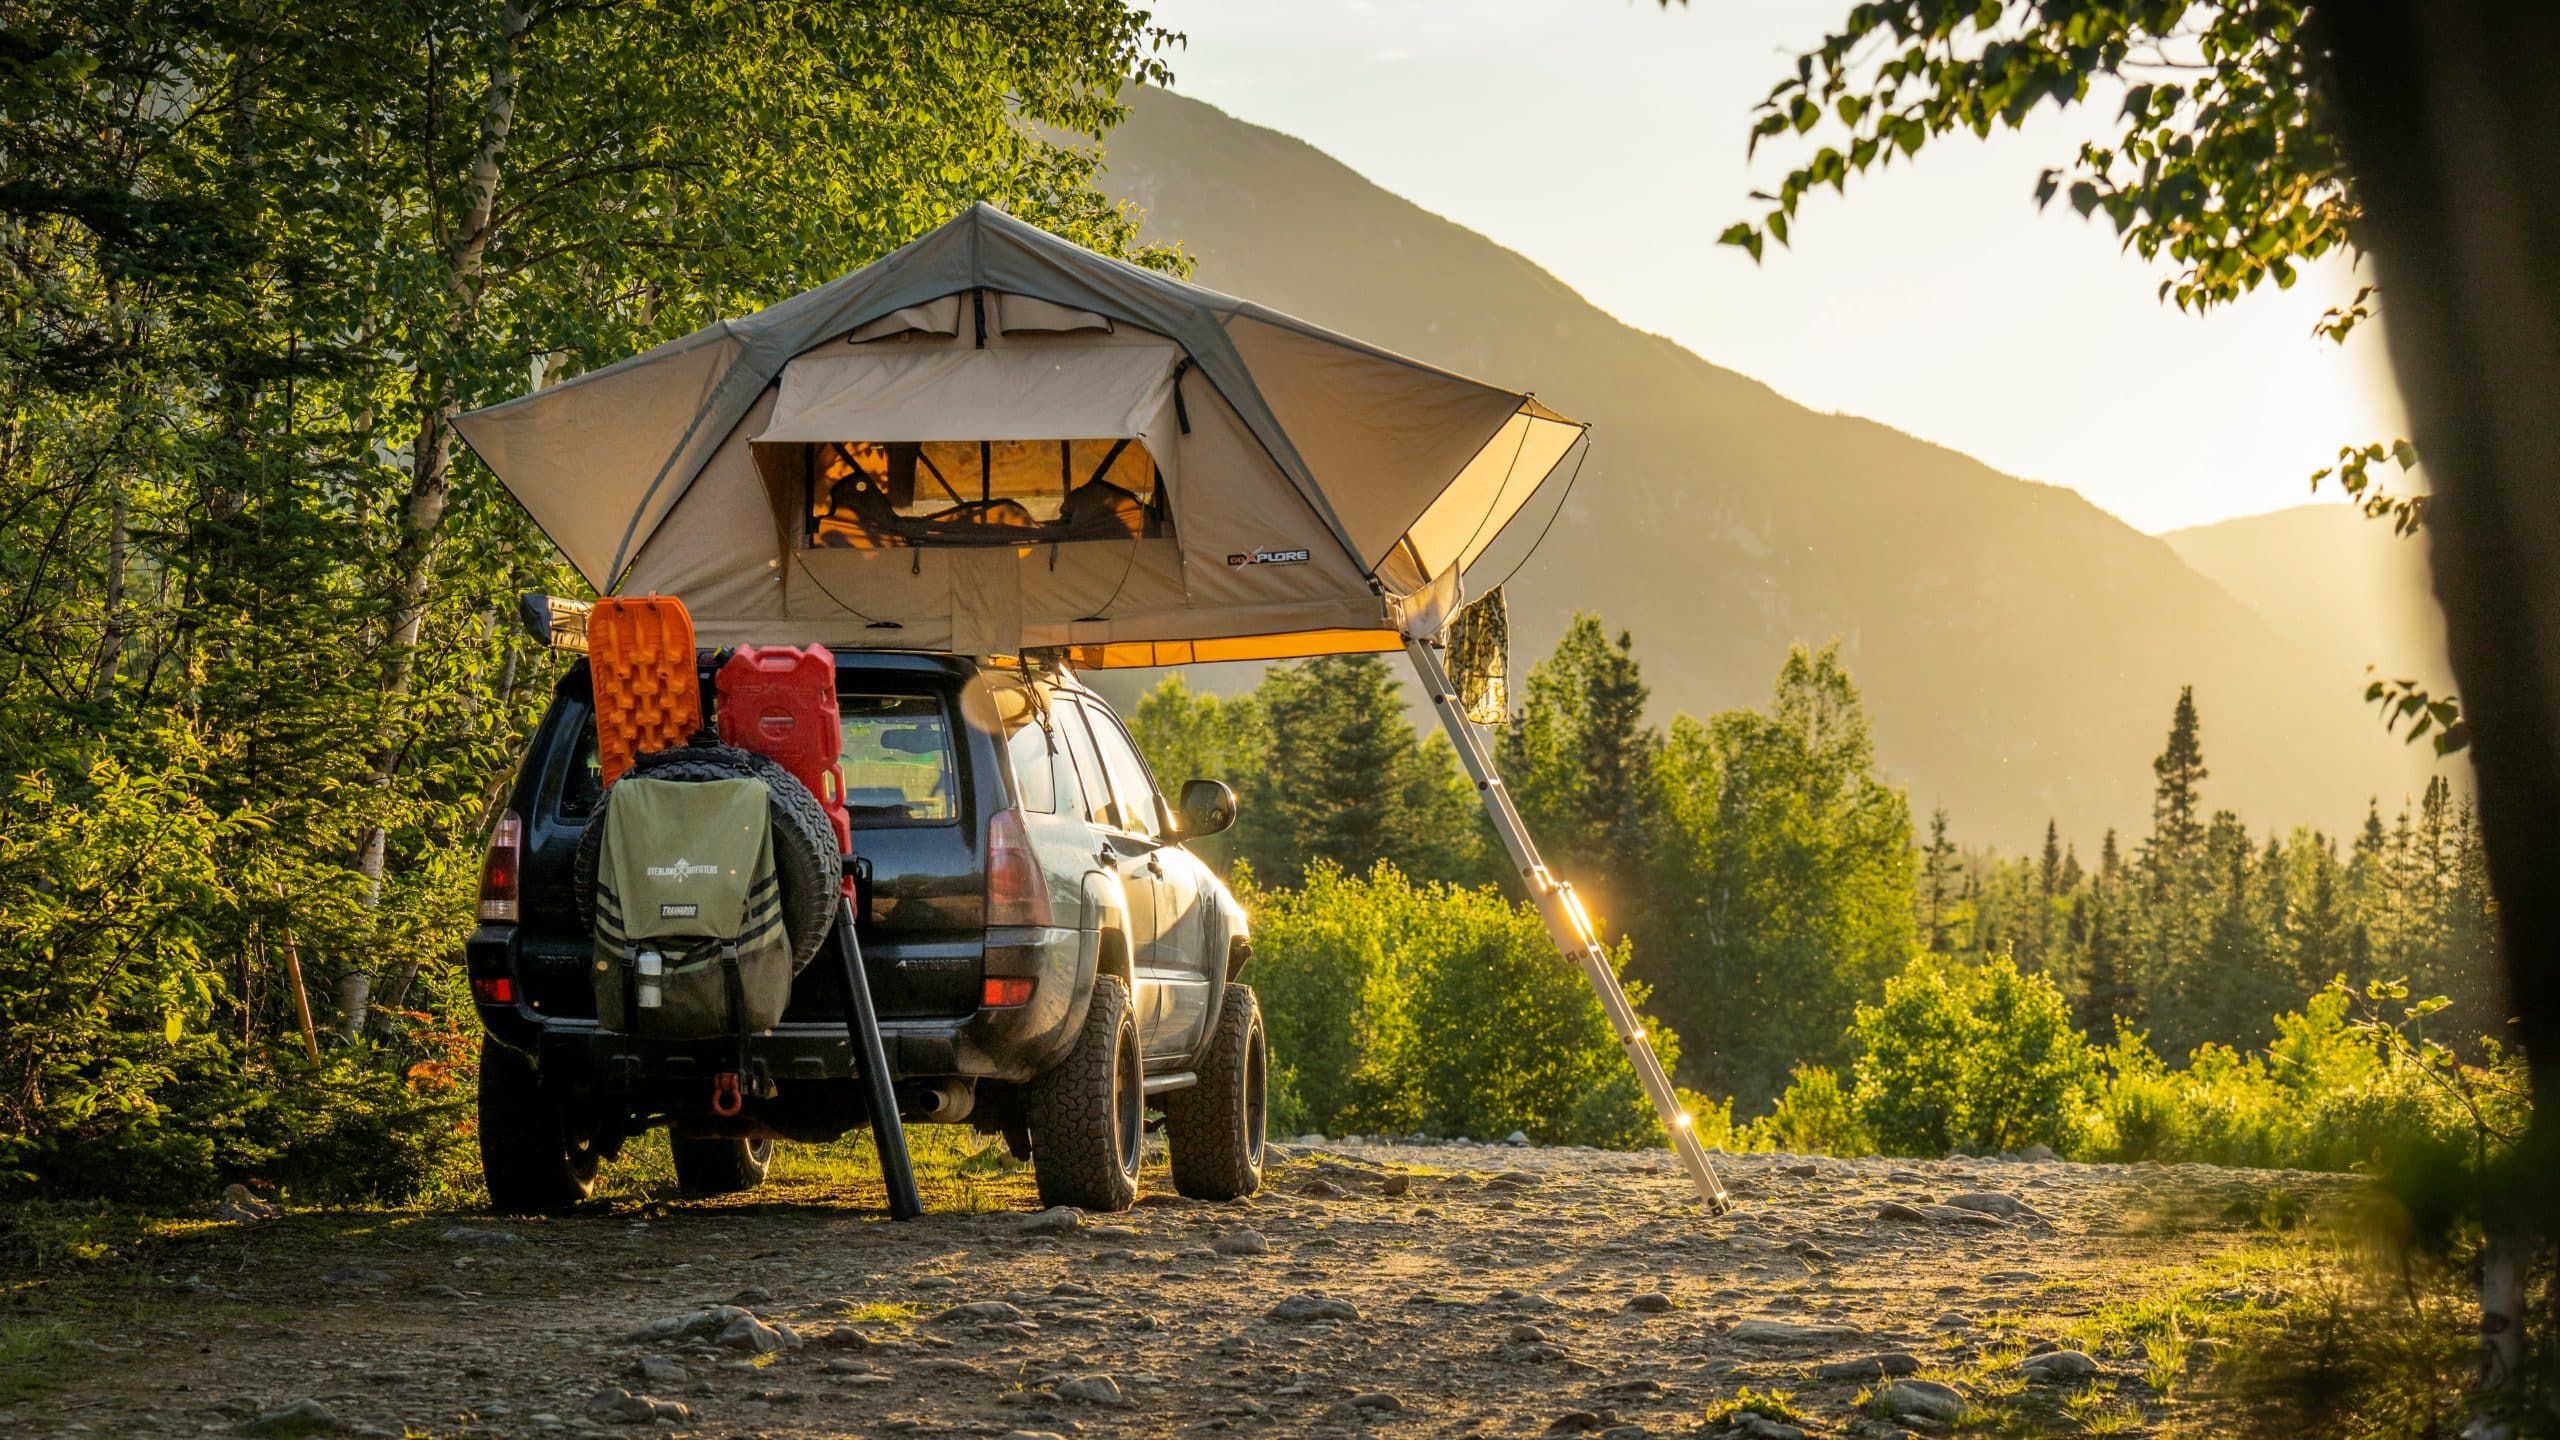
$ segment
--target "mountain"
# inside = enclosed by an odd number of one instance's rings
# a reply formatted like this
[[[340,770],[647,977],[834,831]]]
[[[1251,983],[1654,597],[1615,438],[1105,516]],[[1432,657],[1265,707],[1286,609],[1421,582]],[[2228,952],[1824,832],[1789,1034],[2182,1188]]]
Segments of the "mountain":
[[[2166,533],[2160,537],[2190,566],[2257,611],[2289,642],[2314,655],[2341,682],[2361,690],[2368,666],[2384,676],[2414,679],[2438,691],[2452,688],[2441,611],[2433,596],[2425,542],[2396,534],[2388,522],[2367,519],[2348,503],[2314,504]]]
[[[1868,420],[1816,412],[1603,312],[1521,256],[1381,189],[1309,145],[1172,93],[1143,89],[1104,145],[1108,190],[1144,209],[1147,239],[1179,243],[1196,261],[1195,279],[1449,368],[1537,391],[1545,403],[1596,426],[1590,459],[1545,541],[1510,585],[1517,669],[1547,652],[1577,608],[1633,631],[1659,716],[1763,703],[1788,645],[1837,639],[1869,706],[1881,762],[1921,812],[1945,804],[1959,834],[2015,852],[2037,843],[2050,816],[2092,856],[2103,829],[2148,830],[2152,772],[2181,685],[2194,684],[2211,775],[2206,798],[2260,826],[2359,821],[2368,794],[2397,795],[2423,784],[2425,761],[2382,733],[2352,684],[2160,539],[2141,534],[2067,490],[2022,480]],[[1705,257],[1712,238],[1666,236]],[[1542,496],[1521,523],[1544,520]]]

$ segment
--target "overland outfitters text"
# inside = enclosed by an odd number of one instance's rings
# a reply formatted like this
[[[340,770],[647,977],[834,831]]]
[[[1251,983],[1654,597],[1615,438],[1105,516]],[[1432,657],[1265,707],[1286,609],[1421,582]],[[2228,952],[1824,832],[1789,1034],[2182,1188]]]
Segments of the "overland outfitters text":
[[[670,866],[649,866],[646,873],[650,878],[671,879],[680,882],[694,875],[714,875],[720,873],[720,866],[704,864],[695,864],[685,859],[680,859]]]

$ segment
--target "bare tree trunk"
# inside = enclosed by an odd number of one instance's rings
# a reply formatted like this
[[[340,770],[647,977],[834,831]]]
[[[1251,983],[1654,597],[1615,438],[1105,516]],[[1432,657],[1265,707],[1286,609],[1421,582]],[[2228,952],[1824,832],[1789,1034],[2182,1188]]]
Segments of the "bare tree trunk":
[[[104,597],[104,616],[90,692],[91,702],[100,704],[112,698],[118,676],[125,639],[125,601],[127,556],[129,545],[127,496],[122,482],[115,483],[111,510]]]
[[[307,989],[297,946],[289,929],[283,932],[287,976],[300,1034],[307,1058],[316,1065],[320,1059],[320,1052]]]
[[[2435,494],[2428,520],[2435,580],[2479,779],[2479,814],[2499,919],[2505,969],[2534,1096],[2531,1130],[2488,1194],[2491,1264],[2484,1273],[2484,1330],[2500,1315],[2520,1318],[2523,1263],[2554,1230],[2560,1188],[2549,1184],[2560,1112],[2560,848],[2560,194],[2547,181],[2551,137],[2560,133],[2560,90],[2549,70],[2560,45],[2560,9],[2542,0],[2343,0],[2315,11],[2363,215],[2363,235],[2389,303],[2390,351]],[[2483,1424],[2528,1391],[2516,1359],[2560,1346],[2529,1346],[2513,1324],[2496,1338],[2507,1393],[2486,1397]]]
[[[410,489],[404,508],[402,538],[395,560],[395,605],[382,674],[387,724],[395,724],[414,680],[415,656],[432,594],[436,552],[449,499],[453,437],[451,421],[458,412],[453,373],[473,336],[502,168],[517,97],[519,46],[530,24],[529,12],[511,3],[501,10],[499,51],[491,61],[482,109],[480,139],[454,231],[444,238],[455,307],[438,369],[417,377],[421,427],[410,459]],[[351,1038],[363,1031],[371,985],[369,956],[351,957],[337,981],[341,1028]],[[375,825],[362,838],[358,857],[367,907],[378,907],[387,863],[387,835]],[[378,789],[389,791],[396,778],[400,749],[387,735],[375,757],[373,781]]]

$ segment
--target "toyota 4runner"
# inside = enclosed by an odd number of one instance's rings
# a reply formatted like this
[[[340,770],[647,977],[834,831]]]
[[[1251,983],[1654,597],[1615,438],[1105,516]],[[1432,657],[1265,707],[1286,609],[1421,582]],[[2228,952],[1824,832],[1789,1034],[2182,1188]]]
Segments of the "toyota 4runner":
[[[844,801],[851,815],[856,931],[904,1119],[975,1125],[1033,1163],[1042,1201],[1112,1211],[1134,1203],[1149,1112],[1162,1116],[1175,1187],[1189,1197],[1231,1198],[1259,1188],[1265,1125],[1265,1039],[1254,993],[1237,978],[1250,956],[1247,917],[1225,885],[1183,843],[1233,824],[1236,798],[1224,783],[1193,779],[1169,805],[1116,715],[1072,676],[946,655],[860,651],[837,656]],[[590,971],[595,949],[572,894],[577,844],[602,795],[588,669],[582,660],[560,680],[493,832],[465,961],[485,1034],[479,1102],[480,1147],[492,1204],[501,1211],[549,1212],[585,1199],[598,1169],[632,1134],[667,1125],[679,1184],[705,1195],[747,1189],[763,1179],[777,1140],[826,1142],[868,1119],[839,981],[822,962],[800,972],[781,1024],[750,1038],[743,1109],[728,1117],[714,1113],[713,1073],[736,1066],[736,1043],[649,1041],[599,1026]]]

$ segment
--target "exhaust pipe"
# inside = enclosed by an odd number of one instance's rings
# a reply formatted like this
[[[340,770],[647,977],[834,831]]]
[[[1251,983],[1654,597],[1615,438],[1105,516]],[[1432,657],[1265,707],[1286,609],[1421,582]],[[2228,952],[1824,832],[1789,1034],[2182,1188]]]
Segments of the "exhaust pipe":
[[[968,1119],[974,1109],[975,1089],[973,1079],[947,1078],[901,1087],[901,1109],[904,1117],[922,1123],[956,1123]]]

